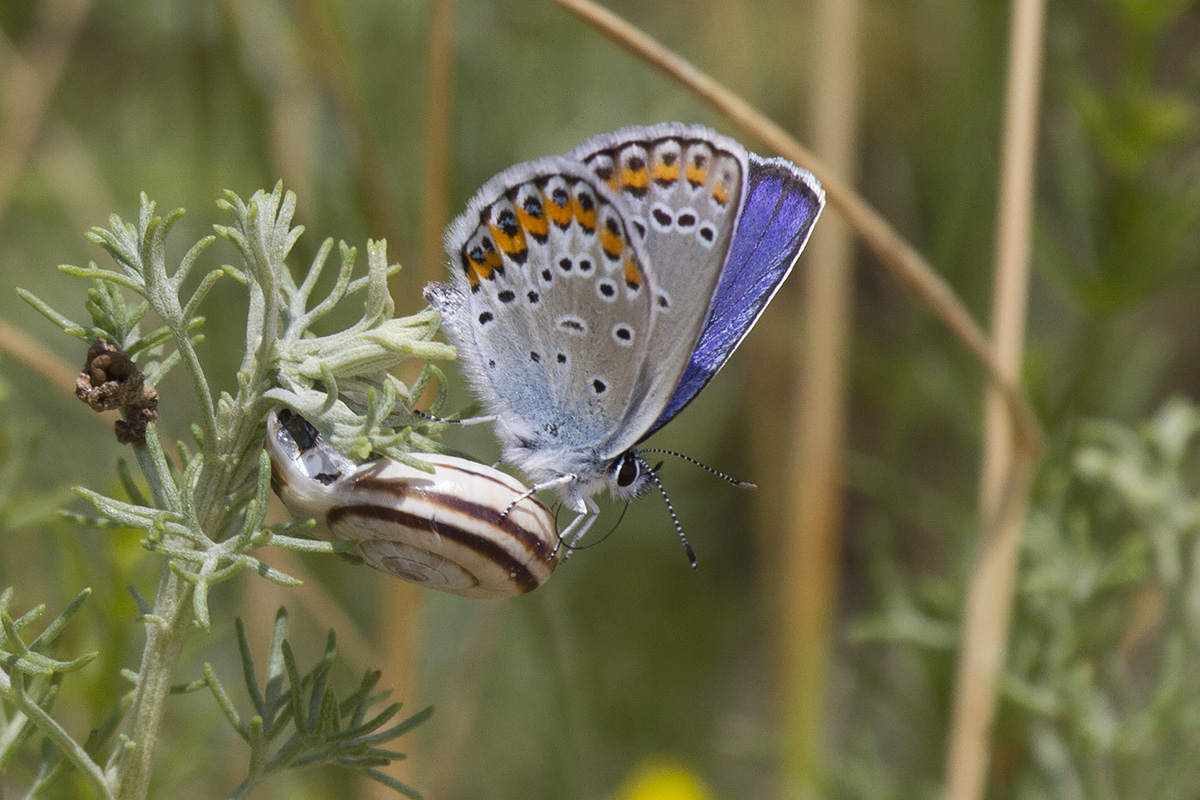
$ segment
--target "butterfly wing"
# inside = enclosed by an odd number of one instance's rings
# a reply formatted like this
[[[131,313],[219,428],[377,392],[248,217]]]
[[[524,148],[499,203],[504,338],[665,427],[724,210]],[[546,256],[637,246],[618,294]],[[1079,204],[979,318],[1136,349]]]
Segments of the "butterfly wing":
[[[806,242],[824,203],[824,192],[812,174],[783,159],[765,159],[750,152],[745,198],[707,318],[687,365],[665,408],[644,436],[649,436],[668,422],[690,402],[722,367],[755,323],[791,270]]]
[[[449,228],[445,245],[450,257],[453,286],[432,284],[425,295],[441,314],[475,392],[497,420],[497,431],[510,457],[536,480],[547,480],[564,473],[587,470],[571,459],[620,454],[612,449],[625,440],[629,410],[640,406],[648,378],[647,351],[651,336],[653,287],[646,256],[627,226],[627,209],[594,173],[573,159],[551,158],[522,164],[504,171],[485,184]],[[554,453],[555,469],[541,470],[522,453]]]
[[[641,440],[668,405],[698,343],[709,306],[717,290],[742,204],[742,191],[748,167],[747,153],[737,142],[706,127],[667,123],[644,127],[633,127],[594,137],[569,154],[590,167],[629,208],[630,223],[642,243],[651,265],[655,286],[653,333],[648,352],[654,368],[644,400],[630,420],[622,450]]]

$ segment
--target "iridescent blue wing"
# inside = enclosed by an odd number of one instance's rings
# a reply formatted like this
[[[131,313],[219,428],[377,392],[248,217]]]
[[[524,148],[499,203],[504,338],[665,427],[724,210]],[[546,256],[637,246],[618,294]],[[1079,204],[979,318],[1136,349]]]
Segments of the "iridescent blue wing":
[[[676,416],[704,387],[720,369],[753,326],[788,274],[805,244],[824,203],[824,193],[816,179],[808,172],[783,159],[764,159],[749,152],[749,168],[744,201],[718,285],[709,308],[708,316],[686,368],[664,410],[642,439],[648,437]]]

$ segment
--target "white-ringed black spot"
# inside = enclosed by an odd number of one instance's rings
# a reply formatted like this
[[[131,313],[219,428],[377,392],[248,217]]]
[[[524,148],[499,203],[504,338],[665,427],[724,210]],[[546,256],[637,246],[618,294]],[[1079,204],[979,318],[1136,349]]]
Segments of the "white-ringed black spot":
[[[640,240],[645,240],[648,232],[645,222],[639,218],[631,218],[630,222],[632,226],[636,231]]]
[[[710,223],[704,223],[698,229],[697,234],[702,243],[707,246],[714,243],[716,236],[716,228]]]
[[[566,333],[573,335],[582,336],[586,335],[588,330],[586,322],[582,318],[569,314],[558,317],[555,323],[558,328]]]
[[[617,286],[612,280],[606,279],[600,279],[596,284],[598,296],[603,300],[609,302],[613,301],[616,297],[617,293]]]
[[[500,291],[497,295],[497,298],[503,303],[511,303],[515,298],[515,292],[508,289]]]
[[[672,225],[674,221],[673,217],[666,208],[660,206],[654,208],[651,213],[654,221],[660,229],[669,229]]]
[[[629,325],[622,323],[618,323],[613,327],[612,332],[613,339],[618,345],[627,347],[632,345],[634,337],[634,331]]]
[[[567,257],[562,257],[558,262],[559,269],[564,273],[568,273],[572,271],[573,267],[573,262],[571,258]]]
[[[579,269],[580,273],[586,275],[591,272],[593,265],[592,260],[584,258],[579,261]]]
[[[540,302],[540,297],[539,293],[533,290],[529,290],[526,295],[528,300],[531,305],[534,305]]]
[[[493,321],[494,316],[491,312],[485,311],[479,314],[478,320],[481,326]]]
[[[695,213],[689,210],[685,210],[680,212],[676,219],[676,225],[679,229],[684,230],[689,229],[695,226],[697,222],[697,218]]]
[[[553,279],[553,275],[552,271],[548,268],[542,270],[541,275],[542,280],[547,283],[551,283]]]
[[[561,365],[566,365],[568,358],[565,352],[560,351],[556,353],[556,362]]]
[[[608,388],[607,383],[599,377],[592,379],[592,386],[593,390],[596,395],[602,395],[607,392]]]
[[[655,304],[657,309],[664,312],[670,308],[670,299],[664,294],[659,294],[655,299]]]

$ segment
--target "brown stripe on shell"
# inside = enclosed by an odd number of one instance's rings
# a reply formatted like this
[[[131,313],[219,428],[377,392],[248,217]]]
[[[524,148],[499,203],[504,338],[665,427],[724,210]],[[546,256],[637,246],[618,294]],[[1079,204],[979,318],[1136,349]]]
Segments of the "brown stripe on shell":
[[[431,504],[461,513],[471,518],[500,529],[523,545],[525,549],[541,560],[548,561],[552,556],[545,542],[534,533],[516,522],[512,512],[504,516],[492,506],[467,500],[456,495],[439,493],[410,485],[406,480],[398,481],[367,476],[356,480],[355,487],[370,491],[375,491],[401,498],[411,495]],[[512,487],[493,477],[441,465],[442,470],[452,470],[484,478],[513,492]],[[435,523],[430,521],[423,525],[413,525],[412,527],[430,530]],[[540,500],[531,496],[527,499],[537,503],[549,514],[550,512]],[[514,499],[519,494],[514,491]]]
[[[486,480],[513,492],[515,496],[525,494],[525,488],[518,483],[515,478],[506,475],[517,487],[506,481],[498,479],[493,475],[464,468],[460,466],[447,464],[424,456],[430,463],[445,471],[451,471]],[[548,513],[552,513],[541,499],[535,495],[527,495],[521,502],[531,501]],[[489,470],[495,473],[496,470]]]
[[[541,580],[520,561],[498,544],[459,527],[393,508],[374,504],[336,506],[327,513],[327,523],[331,526],[339,520],[352,516],[382,520],[413,529],[427,531],[444,537],[480,554],[487,559],[504,567],[505,571],[521,589],[522,593],[530,592],[541,584]],[[519,540],[527,542],[531,534],[514,524],[506,517],[502,522],[509,522]],[[499,514],[488,507],[463,501],[465,506],[485,509],[498,518]],[[491,523],[488,519],[474,515],[478,519]],[[455,507],[450,504],[443,504],[449,507]]]

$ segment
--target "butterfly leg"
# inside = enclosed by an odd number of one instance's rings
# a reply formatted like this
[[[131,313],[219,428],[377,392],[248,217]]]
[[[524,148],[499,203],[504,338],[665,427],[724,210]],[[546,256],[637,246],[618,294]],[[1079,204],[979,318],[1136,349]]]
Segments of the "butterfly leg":
[[[568,551],[563,557],[563,561],[569,556],[572,548],[581,540],[598,516],[600,507],[589,497],[585,497],[573,492],[571,497],[567,498],[563,503],[578,514],[558,536],[558,543],[554,549],[554,554],[565,543]]]
[[[508,515],[517,504],[541,491],[568,485],[578,480],[576,475],[568,473],[557,477],[551,480],[539,483],[520,494],[508,504],[501,516],[502,519],[508,516]],[[571,503],[572,508],[578,510],[578,504],[573,501]]]

